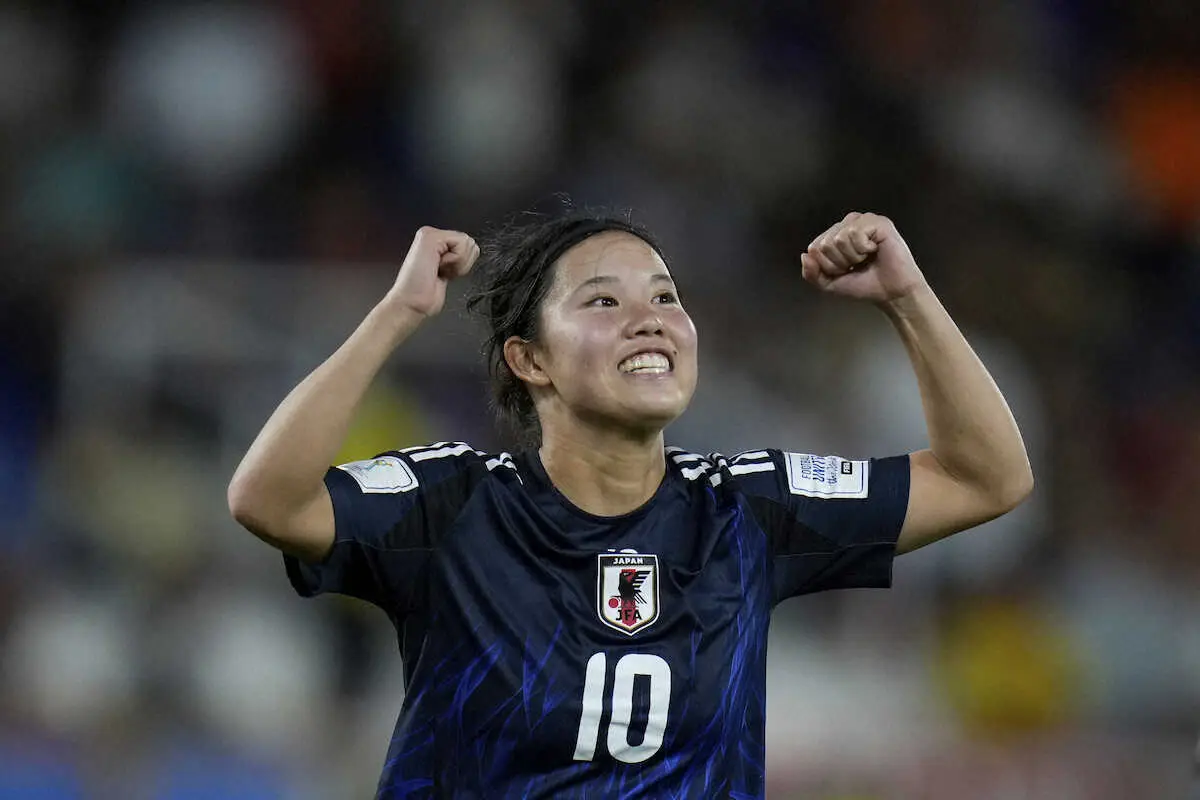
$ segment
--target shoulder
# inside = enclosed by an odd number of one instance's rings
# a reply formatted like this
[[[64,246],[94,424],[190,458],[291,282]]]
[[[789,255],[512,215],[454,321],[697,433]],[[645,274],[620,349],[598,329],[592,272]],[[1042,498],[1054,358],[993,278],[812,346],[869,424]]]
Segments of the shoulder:
[[[687,482],[706,483],[713,488],[740,489],[755,488],[761,484],[765,487],[774,487],[778,481],[776,474],[783,464],[782,453],[776,449],[764,449],[750,450],[727,456],[718,452],[702,454],[671,446],[666,448],[668,464]]]
[[[713,487],[722,487],[748,495],[780,500],[798,497],[818,499],[859,499],[866,498],[872,460],[853,460],[834,455],[817,455],[770,448],[752,449],[727,456],[720,453],[699,454],[676,447],[667,447],[668,460],[686,481],[705,481]]]
[[[493,453],[480,450],[465,442],[437,442],[382,452],[373,458],[337,465],[334,469],[352,479],[362,493],[403,493],[428,490],[443,484],[457,485],[461,489],[470,489],[492,473],[519,480],[511,455],[505,452]]]

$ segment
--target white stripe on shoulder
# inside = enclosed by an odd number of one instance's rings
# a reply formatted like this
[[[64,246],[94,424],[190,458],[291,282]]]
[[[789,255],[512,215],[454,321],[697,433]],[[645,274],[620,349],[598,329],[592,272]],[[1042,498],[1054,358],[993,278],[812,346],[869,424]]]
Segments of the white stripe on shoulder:
[[[461,443],[444,441],[431,444],[427,444],[412,446],[398,450],[398,452],[406,454],[423,451],[434,450]]]
[[[690,481],[695,480],[713,469],[714,465],[710,457],[676,448],[667,448],[672,462],[680,467],[680,473],[683,478]]]
[[[489,473],[498,467],[504,467],[512,471],[516,476],[519,482],[523,484],[524,482],[516,465],[511,456],[508,452],[502,452],[495,457],[488,460],[484,463]]]
[[[490,471],[497,467],[502,466],[515,470],[516,466],[508,452],[499,453],[495,458],[488,459],[485,463],[486,468]]]
[[[770,454],[764,450],[750,451],[737,454],[731,459],[734,462],[770,460]]]
[[[729,468],[729,472],[734,475],[762,472],[773,471],[777,468],[772,461],[757,463],[737,464]]]
[[[482,455],[468,444],[464,443],[454,443],[437,449],[427,450],[409,454],[409,457],[412,461],[417,462],[432,459],[443,458],[462,455],[469,452],[473,452],[477,454]]]

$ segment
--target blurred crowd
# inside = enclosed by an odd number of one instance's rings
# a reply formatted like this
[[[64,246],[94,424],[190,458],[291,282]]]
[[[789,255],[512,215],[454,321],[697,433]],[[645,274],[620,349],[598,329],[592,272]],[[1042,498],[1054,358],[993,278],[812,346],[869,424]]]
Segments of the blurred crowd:
[[[800,280],[796,254],[850,209],[892,216],[936,289],[995,375],[1020,420],[1038,476],[1034,499],[1012,515],[898,560],[893,590],[840,592],[789,601],[777,611],[771,639],[768,780],[772,797],[1090,800],[1184,797],[1192,780],[1200,706],[1200,38],[1190,0],[1098,4],[1079,0],[890,0],[601,3],[594,0],[299,0],[111,4],[21,0],[0,5],[0,713],[0,797],[44,800],[370,797],[403,692],[395,636],[383,614],[350,601],[295,599],[276,555],[228,519],[223,490],[242,452],[284,393],[339,343],[388,286],[417,226],[483,231],[513,212],[574,202],[628,208],[660,235],[701,338],[701,385],[691,411],[667,432],[671,443],[706,452],[769,446],[866,458],[925,446],[919,399],[904,353],[877,311],[822,297]],[[496,448],[474,328],[456,306],[402,347],[367,401],[342,455],[347,461],[390,448],[450,438]]]

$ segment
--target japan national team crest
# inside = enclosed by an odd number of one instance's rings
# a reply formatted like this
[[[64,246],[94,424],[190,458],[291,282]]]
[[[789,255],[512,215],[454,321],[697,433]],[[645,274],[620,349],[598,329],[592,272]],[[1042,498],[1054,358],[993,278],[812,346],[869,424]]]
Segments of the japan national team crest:
[[[598,612],[601,620],[610,627],[630,635],[649,626],[657,620],[659,615],[659,564],[657,555],[624,552],[598,555]]]

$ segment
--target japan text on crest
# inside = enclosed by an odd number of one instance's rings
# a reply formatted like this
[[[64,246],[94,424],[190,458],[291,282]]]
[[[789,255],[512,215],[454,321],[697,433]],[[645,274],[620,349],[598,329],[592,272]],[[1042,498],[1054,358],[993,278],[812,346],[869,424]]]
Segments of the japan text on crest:
[[[657,555],[632,553],[610,553],[598,555],[598,588],[597,609],[601,620],[610,627],[630,635],[647,627],[656,621],[659,615],[659,564]]]

